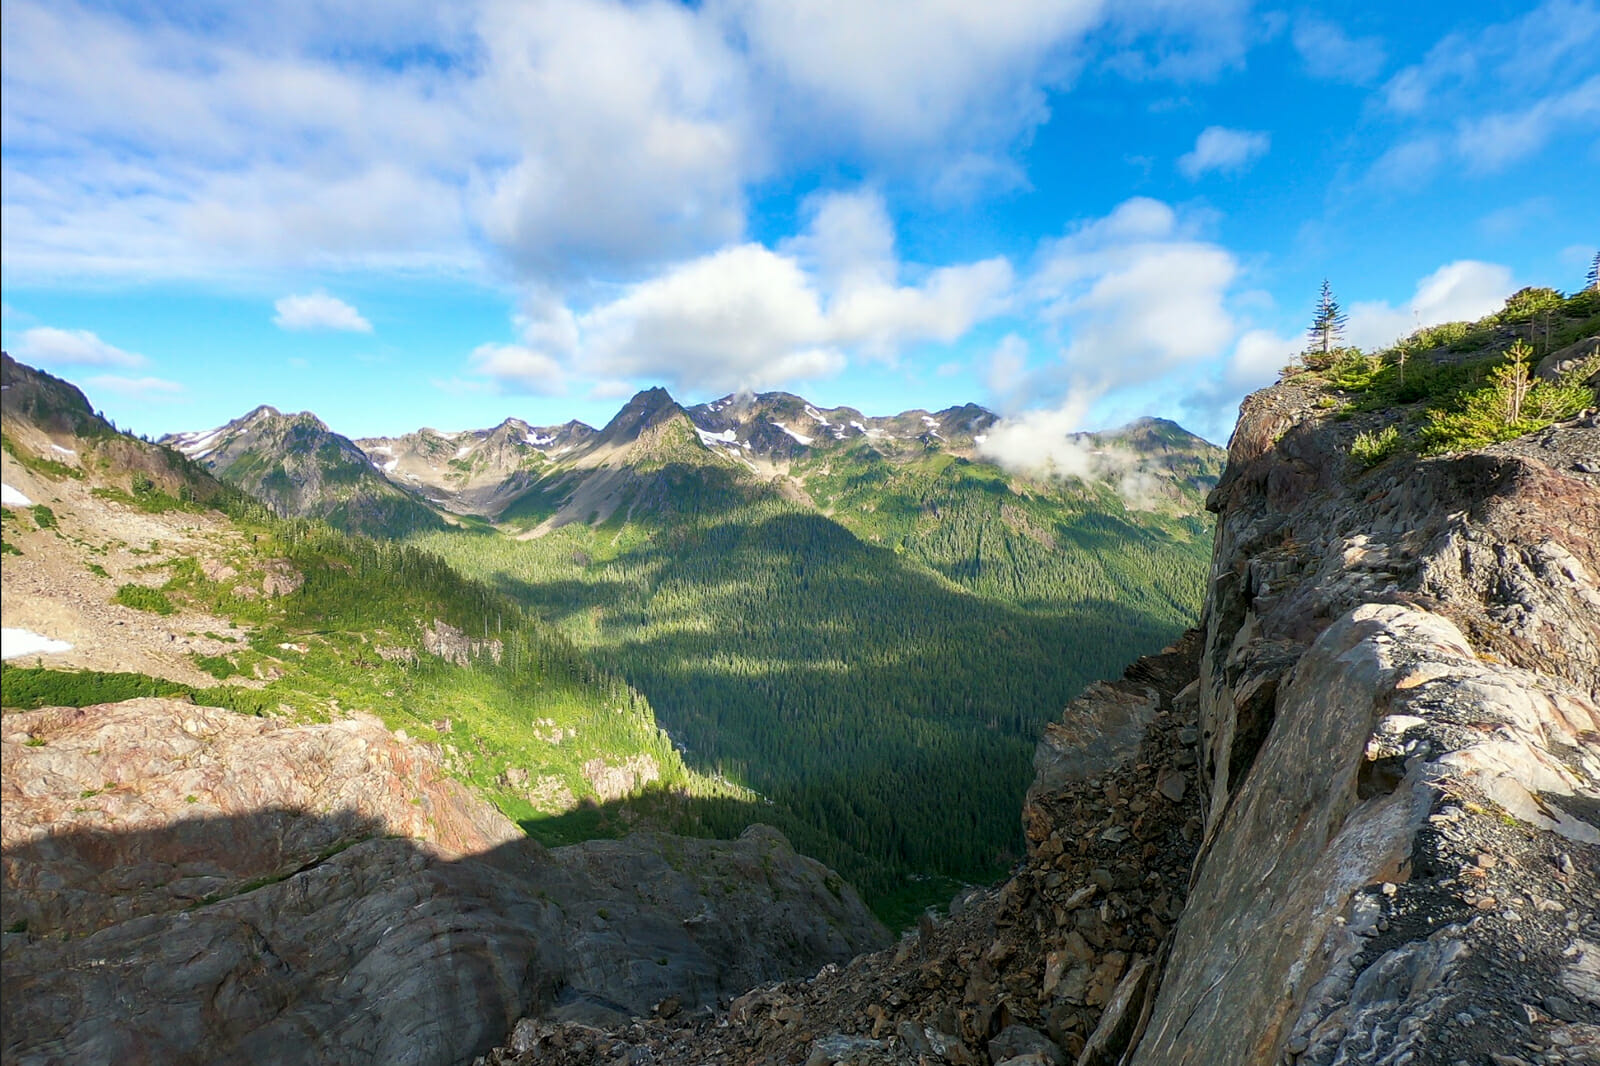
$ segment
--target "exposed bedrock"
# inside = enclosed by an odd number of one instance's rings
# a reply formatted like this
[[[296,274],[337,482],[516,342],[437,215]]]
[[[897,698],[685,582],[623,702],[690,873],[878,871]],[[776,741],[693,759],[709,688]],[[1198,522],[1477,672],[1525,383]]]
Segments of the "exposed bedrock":
[[[591,1023],[623,1021],[671,998],[690,1008],[875,947],[886,935],[854,893],[820,864],[796,854],[778,832],[758,825],[729,843],[650,834],[546,850],[441,773],[437,749],[395,736],[370,717],[299,727],[164,699],[9,714],[4,718],[4,1058],[7,1063],[462,1063],[495,1043],[526,1012]]]

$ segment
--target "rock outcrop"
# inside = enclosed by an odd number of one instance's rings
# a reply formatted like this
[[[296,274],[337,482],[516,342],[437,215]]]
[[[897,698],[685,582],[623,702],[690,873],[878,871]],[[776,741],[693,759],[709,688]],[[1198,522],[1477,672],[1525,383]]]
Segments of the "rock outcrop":
[[[1346,457],[1355,428],[1319,413],[1311,390],[1283,384],[1247,401],[1213,505],[1220,517],[1200,672],[1201,782],[1207,793],[1206,838],[1146,1031],[1131,1062],[1453,1063],[1501,1053],[1580,1062],[1600,1038],[1600,1004],[1587,980],[1600,909],[1600,480],[1589,469],[1600,448],[1600,426],[1592,415],[1481,452],[1427,459],[1401,457],[1363,474]]]
[[[885,933],[847,885],[763,826],[730,843],[647,834],[546,850],[442,773],[437,749],[392,735],[377,720],[358,716],[320,725],[291,725],[171,700],[146,699],[79,709],[51,708],[5,715],[3,732],[4,880],[4,1059],[9,1063],[215,1062],[460,1064],[495,1043],[524,1012],[585,1023],[618,1023],[670,1000],[687,1012],[767,981],[843,960],[881,943]]]

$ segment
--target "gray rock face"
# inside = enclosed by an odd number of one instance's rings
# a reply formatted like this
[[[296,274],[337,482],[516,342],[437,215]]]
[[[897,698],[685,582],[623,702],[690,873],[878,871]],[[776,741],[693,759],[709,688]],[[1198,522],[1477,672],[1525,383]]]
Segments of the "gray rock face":
[[[1425,460],[1399,459],[1363,475],[1346,460],[1352,428],[1317,413],[1310,391],[1285,384],[1248,400],[1212,508],[1220,513],[1198,694],[1205,842],[1133,1063],[1455,1063],[1524,1044],[1564,1063],[1600,1034],[1600,1011],[1566,1001],[1587,929],[1600,927],[1600,706],[1600,482],[1584,465],[1600,452],[1600,427],[1592,416],[1474,454]],[[1537,1004],[1551,994],[1570,1009],[1567,1019]]]
[[[4,730],[4,995],[0,1002],[6,1063],[463,1063],[493,1044],[526,1012],[608,1021],[643,1014],[670,996],[689,1008],[876,947],[888,936],[851,890],[820,864],[797,855],[777,831],[756,826],[732,843],[647,835],[546,850],[440,772],[436,750],[392,736],[371,718],[295,727],[166,699],[6,715]]]

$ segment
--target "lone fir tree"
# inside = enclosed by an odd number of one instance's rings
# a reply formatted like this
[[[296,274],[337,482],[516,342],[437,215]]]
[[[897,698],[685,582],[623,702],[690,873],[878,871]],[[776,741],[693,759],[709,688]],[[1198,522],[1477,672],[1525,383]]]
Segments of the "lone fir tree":
[[[1597,252],[1592,261],[1586,279],[1587,282],[1586,289],[1593,291],[1600,290],[1600,252]]]
[[[1326,356],[1343,340],[1343,330],[1347,317],[1333,297],[1328,279],[1324,279],[1311,326],[1308,330],[1311,346]]]

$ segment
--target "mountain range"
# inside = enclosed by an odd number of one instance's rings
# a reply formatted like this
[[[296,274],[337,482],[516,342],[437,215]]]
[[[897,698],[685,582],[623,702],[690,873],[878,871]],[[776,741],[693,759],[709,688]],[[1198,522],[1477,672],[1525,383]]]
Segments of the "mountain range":
[[[983,463],[982,445],[999,416],[973,403],[936,412],[917,410],[876,418],[849,407],[819,408],[800,397],[780,392],[731,396],[685,408],[659,387],[639,392],[600,430],[574,420],[558,426],[536,426],[512,417],[489,429],[447,432],[424,428],[397,437],[345,438],[308,412],[284,414],[266,405],[215,429],[169,435],[161,440],[222,477],[246,488],[285,515],[319,517],[348,530],[395,533],[440,526],[439,514],[524,524],[545,530],[576,521],[605,522],[643,488],[636,477],[669,462],[720,468],[745,484],[766,483],[797,498],[832,459],[905,464],[938,454]],[[1118,432],[1074,435],[1086,452],[1105,458],[1105,473],[1137,471],[1159,478],[1170,500],[1192,500],[1217,478],[1219,450],[1166,420],[1142,419]]]

